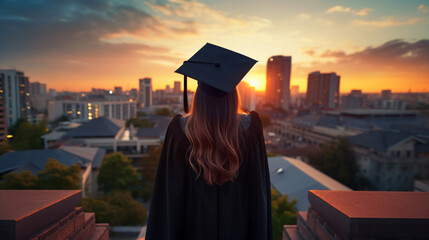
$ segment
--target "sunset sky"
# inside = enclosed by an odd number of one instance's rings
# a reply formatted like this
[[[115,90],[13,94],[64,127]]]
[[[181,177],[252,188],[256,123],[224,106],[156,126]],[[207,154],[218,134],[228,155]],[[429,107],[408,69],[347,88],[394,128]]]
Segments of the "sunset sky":
[[[31,81],[40,81],[57,90],[88,91],[93,87],[109,89],[121,85],[125,90],[138,87],[138,78],[152,77],[154,89],[160,89],[176,80],[182,80],[182,76],[173,72],[207,42],[222,46],[246,55],[259,61],[244,79],[260,90],[265,90],[265,72],[267,59],[274,55],[292,56],[292,74],[291,85],[300,85],[300,92],[306,92],[307,74],[312,71],[335,72],[341,76],[341,94],[354,89],[361,89],[365,92],[377,92],[383,89],[390,89],[394,92],[429,92],[429,0],[340,0],[302,0],[298,1],[282,0],[233,0],[199,1],[172,0],[146,1],[60,0],[35,0],[31,1],[1,0],[0,5],[0,69],[12,67],[24,71]],[[191,80],[190,89],[196,88],[196,82]]]

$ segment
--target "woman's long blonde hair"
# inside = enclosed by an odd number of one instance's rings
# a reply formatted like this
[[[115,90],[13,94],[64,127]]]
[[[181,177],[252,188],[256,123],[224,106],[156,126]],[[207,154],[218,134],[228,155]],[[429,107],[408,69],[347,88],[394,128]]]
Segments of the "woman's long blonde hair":
[[[233,181],[237,177],[239,168],[241,163],[241,155],[239,145],[239,131],[240,123],[239,114],[241,110],[239,94],[235,88],[232,92],[225,96],[212,96],[205,93],[197,88],[193,101],[191,112],[185,128],[186,135],[191,144],[189,150],[189,162],[194,171],[198,174],[197,179],[203,172],[204,180],[211,185],[215,184],[220,185],[229,181]]]

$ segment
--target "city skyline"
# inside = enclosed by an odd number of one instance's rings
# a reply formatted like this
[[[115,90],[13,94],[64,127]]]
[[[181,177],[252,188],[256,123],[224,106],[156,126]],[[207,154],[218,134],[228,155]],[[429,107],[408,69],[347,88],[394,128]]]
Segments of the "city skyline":
[[[307,75],[313,71],[334,72],[342,76],[340,92],[345,93],[358,88],[365,92],[378,92],[389,87],[394,92],[427,92],[429,75],[428,67],[429,55],[428,11],[429,1],[324,1],[252,1],[245,4],[241,1],[188,1],[178,0],[135,2],[101,1],[84,1],[62,2],[25,2],[7,1],[0,4],[0,30],[8,37],[0,39],[0,68],[6,69],[12,66],[29,76],[31,82],[42,82],[57,90],[88,91],[93,87],[112,89],[116,86],[122,86],[124,90],[138,87],[138,78],[152,77],[154,90],[163,88],[182,78],[173,72],[193,52],[208,41],[250,56],[260,61],[244,79],[260,91],[265,91],[266,60],[271,56],[278,55],[293,56],[291,85],[298,85],[301,90],[307,88]],[[188,88],[193,91],[197,85],[193,81]]]

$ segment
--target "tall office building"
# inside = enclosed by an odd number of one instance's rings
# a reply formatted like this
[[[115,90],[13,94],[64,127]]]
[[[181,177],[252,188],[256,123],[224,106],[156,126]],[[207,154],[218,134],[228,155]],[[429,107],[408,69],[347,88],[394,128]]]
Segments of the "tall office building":
[[[176,93],[181,93],[181,82],[179,81],[174,81],[174,85],[173,92]]]
[[[336,73],[321,73],[318,71],[310,73],[308,76],[307,91],[306,100],[307,104],[318,109],[328,110],[329,109],[335,109],[339,107],[339,98],[340,94],[339,90],[340,80],[340,76],[336,75]]]
[[[7,121],[7,127],[9,128],[15,124],[18,119],[23,118],[28,119],[30,110],[29,87],[29,77],[25,76],[23,72],[14,70],[0,70],[0,79],[2,79],[1,89],[0,90],[3,94]]]
[[[136,99],[138,96],[138,90],[136,88],[132,88],[130,91],[130,96],[132,99]]]
[[[242,81],[237,85],[241,100],[242,109],[247,111],[251,111],[255,110],[255,87],[253,87],[248,83],[244,81]]]
[[[86,101],[64,100],[53,100],[49,102],[48,113],[48,120],[53,121],[61,116],[65,116],[71,119],[81,119],[90,120],[101,117],[108,117],[116,119],[127,120],[135,116],[137,111],[136,106],[136,102],[130,101],[105,101],[101,100],[97,101]]]
[[[346,96],[342,97],[341,106],[341,108],[346,109],[359,109],[363,108],[364,97],[361,90],[353,90]]]
[[[390,89],[384,89],[386,90],[382,90],[381,93],[381,98],[384,100],[390,100],[392,97],[392,93]]]
[[[121,86],[115,86],[114,89],[114,94],[117,95],[122,95],[123,94],[123,90]]]
[[[267,63],[266,80],[266,103],[275,106],[273,107],[281,108],[285,110],[289,110],[290,100],[290,91],[291,67],[291,56],[274,56],[269,58]]]
[[[139,80],[139,94],[140,104],[141,102],[143,107],[148,107],[152,106],[152,83],[151,78],[146,78],[148,77]]]
[[[5,80],[3,74],[0,74],[0,145],[6,141],[7,137],[7,111],[5,101],[5,90],[4,92]]]
[[[47,92],[47,89],[46,84],[45,84],[38,82],[33,82],[28,84],[30,84],[30,96],[33,97],[41,96],[45,96]]]

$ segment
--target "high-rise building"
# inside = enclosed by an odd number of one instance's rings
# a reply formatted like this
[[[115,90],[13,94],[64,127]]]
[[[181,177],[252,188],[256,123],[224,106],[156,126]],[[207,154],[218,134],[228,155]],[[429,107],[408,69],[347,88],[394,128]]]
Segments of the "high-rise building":
[[[336,75],[334,72],[330,73],[321,73],[318,71],[308,74],[307,92],[306,99],[307,104],[315,108],[320,109],[326,110],[331,109],[335,109],[339,107],[339,98],[340,94],[339,90],[340,80],[340,76]]]
[[[382,90],[381,93],[381,98],[384,100],[390,100],[392,95],[392,93],[390,89],[384,89],[386,90]]]
[[[244,81],[242,81],[237,85],[241,100],[242,109],[247,111],[251,111],[255,110],[255,87],[253,87],[248,83]]]
[[[46,88],[47,90],[46,84],[45,84],[38,82],[33,82],[28,84],[30,84],[30,95],[31,97],[44,96],[46,95]]]
[[[116,86],[115,85],[114,90],[115,95],[122,95],[123,93],[122,87],[120,86]]]
[[[136,99],[138,96],[138,90],[136,88],[132,88],[130,91],[130,96],[132,99]]]
[[[152,83],[151,78],[146,77],[139,80],[139,88],[140,104],[141,102],[143,107],[148,107],[152,106]]]
[[[101,101],[103,100],[95,101],[86,101],[64,100],[53,100],[49,102],[48,117],[48,121],[53,121],[59,117],[64,116],[68,117],[70,119],[82,119],[89,120],[101,117],[108,117],[116,119],[127,120],[135,116],[137,111],[136,106],[136,102],[132,101]]]
[[[170,85],[166,85],[165,90],[167,93],[171,92]]]
[[[0,79],[2,79],[2,88],[0,89],[4,94],[4,103],[6,107],[7,127],[10,128],[18,119],[23,118],[28,119],[29,115],[30,107],[30,102],[29,95],[30,97],[29,86],[29,78],[23,74],[24,72],[13,70],[0,70]]]
[[[341,108],[346,109],[359,109],[363,108],[363,105],[364,97],[361,90],[353,90],[346,96],[342,97],[341,106]]]
[[[176,93],[181,93],[181,82],[179,81],[174,81],[174,85],[173,92]]]
[[[4,75],[2,74],[0,74],[0,145],[6,141],[7,135],[7,111],[5,101],[5,93],[4,89],[5,83]]]
[[[285,110],[289,110],[290,100],[290,91],[291,67],[291,56],[274,56],[269,58],[267,63],[266,80],[266,103],[275,106],[273,107],[281,108]]]

